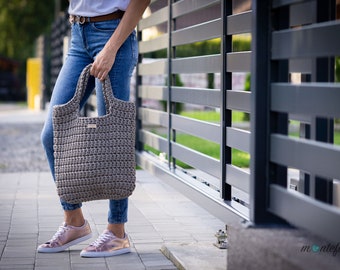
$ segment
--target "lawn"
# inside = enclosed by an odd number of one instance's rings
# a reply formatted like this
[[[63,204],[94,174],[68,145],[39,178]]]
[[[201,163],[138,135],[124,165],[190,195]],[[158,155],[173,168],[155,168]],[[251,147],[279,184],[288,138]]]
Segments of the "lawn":
[[[216,143],[196,137],[191,135],[185,134],[177,134],[176,138],[176,142],[180,144],[217,159],[220,159],[220,145]],[[213,122],[220,122],[220,113],[213,111],[188,111],[181,113],[181,115],[199,120]],[[240,151],[236,149],[232,149],[232,164],[239,167],[244,168],[249,167],[250,158],[250,154],[245,152]],[[232,117],[234,122],[243,122],[243,113],[239,112],[233,112]],[[340,145],[340,131],[334,131],[334,144]],[[181,161],[177,160],[178,165],[184,168],[190,168],[187,164],[182,163]],[[147,146],[146,145],[146,150],[149,150],[157,154],[160,152]],[[298,133],[291,133],[289,136],[298,137]],[[163,136],[166,137],[166,135]]]

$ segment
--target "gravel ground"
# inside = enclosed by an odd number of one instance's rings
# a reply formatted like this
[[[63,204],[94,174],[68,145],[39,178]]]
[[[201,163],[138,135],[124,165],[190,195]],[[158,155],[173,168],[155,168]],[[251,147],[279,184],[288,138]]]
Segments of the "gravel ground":
[[[26,172],[49,171],[49,167],[47,161],[43,148],[40,141],[40,135],[43,125],[42,123],[0,123],[0,173],[11,172]]]

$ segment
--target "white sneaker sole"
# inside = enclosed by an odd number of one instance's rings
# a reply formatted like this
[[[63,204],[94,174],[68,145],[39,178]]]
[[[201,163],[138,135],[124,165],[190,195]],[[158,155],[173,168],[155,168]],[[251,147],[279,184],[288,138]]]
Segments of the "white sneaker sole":
[[[37,249],[38,252],[41,253],[55,253],[60,252],[65,250],[71,246],[75,245],[91,238],[92,237],[92,233],[89,234],[80,238],[78,238],[62,246],[53,248],[39,247]]]
[[[94,258],[105,257],[109,257],[123,254],[132,252],[131,251],[131,248],[124,248],[111,252],[88,252],[83,250],[80,254],[81,257]]]

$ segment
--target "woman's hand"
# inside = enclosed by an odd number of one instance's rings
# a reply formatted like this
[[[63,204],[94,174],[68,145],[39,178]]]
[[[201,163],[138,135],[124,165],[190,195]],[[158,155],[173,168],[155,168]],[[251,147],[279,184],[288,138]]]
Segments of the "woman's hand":
[[[90,72],[90,74],[102,81],[106,78],[114,63],[115,59],[116,53],[108,50],[106,46],[105,46],[96,57],[92,65]]]
[[[101,80],[101,81],[105,79],[112,67],[116,57],[117,52],[126,39],[131,33],[134,30],[147,6],[150,4],[150,0],[131,0],[126,10],[124,15],[115,31],[100,53],[96,57],[91,69],[90,74]]]

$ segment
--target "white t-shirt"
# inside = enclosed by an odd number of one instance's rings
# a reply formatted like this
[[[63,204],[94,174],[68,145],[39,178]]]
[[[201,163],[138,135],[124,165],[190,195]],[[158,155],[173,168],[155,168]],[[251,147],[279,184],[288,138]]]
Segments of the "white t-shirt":
[[[109,14],[113,12],[118,10],[122,10],[125,11],[130,1],[131,0],[70,0],[69,8],[68,10],[69,14],[87,17],[91,17]]]

